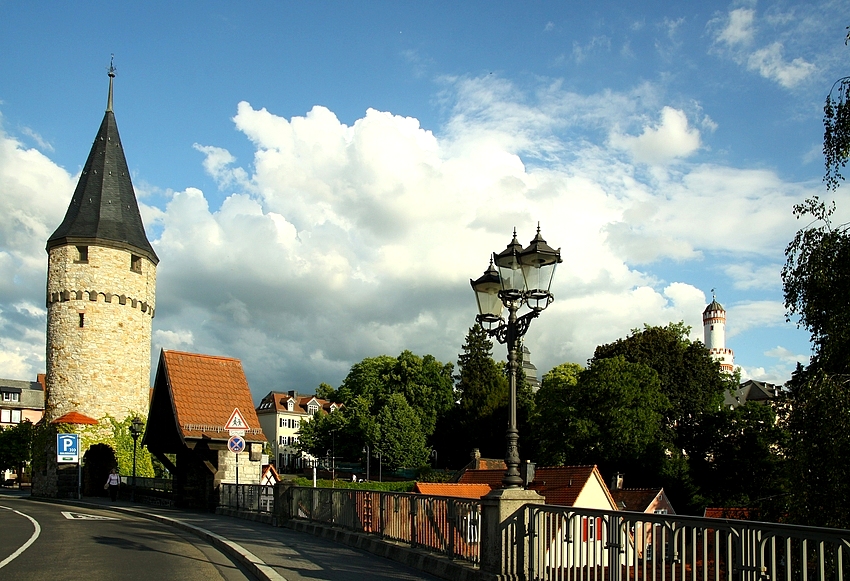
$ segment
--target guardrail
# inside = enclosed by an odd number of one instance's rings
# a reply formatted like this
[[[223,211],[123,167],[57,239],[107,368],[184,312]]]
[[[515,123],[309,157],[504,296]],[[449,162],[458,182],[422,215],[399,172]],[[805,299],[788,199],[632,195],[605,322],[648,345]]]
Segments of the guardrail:
[[[290,487],[285,501],[291,502],[289,515],[293,518],[328,524],[362,533],[379,535],[383,538],[408,544],[443,554],[452,559],[462,560],[477,564],[480,559],[480,501],[405,493],[339,489]]]
[[[496,527],[496,542],[482,547],[482,502],[477,500],[364,490],[221,484],[219,497],[221,506],[247,511],[273,514],[281,519],[297,519],[326,524],[407,544],[480,566],[482,553],[493,556],[485,564],[488,571],[505,577],[544,581],[843,581],[850,555],[850,530],[830,529],[748,521],[526,504]]]
[[[135,479],[135,486],[138,491],[145,490],[171,493],[173,490],[173,479],[145,477],[136,476]],[[134,481],[134,476],[121,476],[121,482],[123,486],[132,486]]]
[[[527,577],[536,580],[664,580],[737,581],[794,580],[839,581],[844,579],[845,562],[850,558],[850,531],[746,521],[571,508],[546,505],[526,505],[523,518],[527,533]]]
[[[263,513],[274,513],[275,509],[274,491],[275,487],[271,485],[242,484],[238,485],[222,483],[219,489],[219,506],[245,511]]]

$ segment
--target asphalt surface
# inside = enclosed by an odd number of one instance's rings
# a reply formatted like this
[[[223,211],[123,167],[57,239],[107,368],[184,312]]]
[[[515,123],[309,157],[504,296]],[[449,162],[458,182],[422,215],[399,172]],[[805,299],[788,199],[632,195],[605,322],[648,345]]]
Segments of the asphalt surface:
[[[161,579],[243,581],[257,579],[244,566],[196,535],[128,512],[120,513],[94,506],[84,507],[70,504],[37,502],[0,494],[0,578],[19,580],[138,580]]]
[[[62,501],[61,509],[53,502],[45,502],[18,495],[14,497],[0,490],[0,506],[7,506],[24,513],[37,514],[33,507],[51,507],[54,513],[71,511],[117,517],[121,521],[102,521],[98,526],[108,527],[102,523],[123,522],[134,527],[131,531],[137,536],[89,532],[94,542],[124,556],[125,569],[135,567],[133,559],[140,557],[142,562],[154,553],[173,560],[191,561],[218,569],[201,578],[172,572],[158,573],[143,567],[141,579],[232,579],[223,575],[245,575],[262,580],[311,581],[319,580],[334,581],[372,580],[381,581],[434,581],[438,578],[387,559],[314,536],[264,524],[205,512],[196,512],[132,504],[122,501],[112,503],[106,498],[85,498],[81,501]],[[71,532],[60,538],[48,535],[49,543],[44,543],[45,530],[30,548],[0,570],[0,578],[45,579],[44,575],[28,577],[9,576],[14,565],[28,554],[50,555],[49,578],[55,579],[56,557],[71,558],[69,544],[75,537],[66,523],[60,523]],[[8,510],[0,509],[0,563],[32,534],[33,524]],[[157,544],[164,528],[183,538],[192,537],[195,541],[194,550],[200,551],[199,544],[212,553],[205,557],[177,555]],[[216,555],[229,557],[229,567],[216,561]],[[93,576],[85,575],[81,577],[64,577],[71,579],[100,579]],[[137,578],[119,574],[110,578],[133,579]],[[7,535],[6,521],[16,532]]]

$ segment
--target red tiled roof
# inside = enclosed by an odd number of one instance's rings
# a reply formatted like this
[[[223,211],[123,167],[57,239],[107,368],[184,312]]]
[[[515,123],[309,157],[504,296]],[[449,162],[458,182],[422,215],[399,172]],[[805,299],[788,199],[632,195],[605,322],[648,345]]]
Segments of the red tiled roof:
[[[611,494],[618,506],[622,510],[636,512],[644,512],[654,500],[662,491],[662,489],[648,489],[627,488],[611,490]]]
[[[163,357],[177,422],[184,438],[198,438],[205,437],[226,441],[230,436],[224,428],[235,408],[239,409],[249,428],[244,437],[249,441],[265,441],[254,407],[249,387],[239,359],[163,350]]]
[[[421,482],[415,484],[414,492],[427,495],[438,496],[445,496],[459,498],[463,498],[478,499],[489,493],[493,489],[487,484],[461,483],[427,483]]]
[[[759,512],[757,509],[741,507],[732,507],[728,508],[706,508],[704,514],[705,517],[710,518],[717,518],[737,520],[757,520],[759,517]]]
[[[308,407],[309,403],[314,400],[325,412],[330,412],[333,402],[313,396],[301,396],[293,397],[286,393],[270,392],[261,401],[256,410],[259,414],[274,412],[289,413],[297,413],[305,415],[309,414]],[[289,412],[288,403],[290,399],[294,400],[293,412]],[[336,403],[336,408],[341,409],[345,406],[341,403]]]
[[[502,487],[501,481],[504,475],[505,469],[498,470],[472,469],[464,472],[458,480],[458,483],[465,484],[485,484],[494,489],[498,489]]]
[[[594,465],[587,466],[569,466],[543,467],[535,469],[535,477],[529,488],[536,491],[544,496],[547,504],[567,506],[573,506],[596,468]]]
[[[99,423],[98,421],[94,419],[76,411],[72,411],[50,422],[52,424],[76,424],[95,425]]]
[[[566,506],[573,506],[587,483],[598,471],[595,465],[586,466],[570,466],[542,467],[536,468],[534,479],[529,488],[544,496],[547,504]],[[458,481],[460,483],[474,483],[487,484],[495,489],[502,488],[501,482],[505,471],[501,470],[468,470],[462,474]],[[607,493],[607,488],[599,477],[600,484]]]

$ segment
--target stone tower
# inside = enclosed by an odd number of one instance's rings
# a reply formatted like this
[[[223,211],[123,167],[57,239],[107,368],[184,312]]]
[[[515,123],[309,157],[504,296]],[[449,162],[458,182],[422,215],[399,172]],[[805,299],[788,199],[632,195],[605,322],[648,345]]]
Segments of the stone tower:
[[[731,373],[734,371],[734,355],[733,351],[725,347],[725,335],[726,311],[713,295],[713,300],[705,309],[703,313],[704,335],[704,343],[709,350],[713,358],[719,361],[722,370]]]
[[[120,421],[131,415],[147,416],[150,388],[151,328],[155,309],[155,288],[157,257],[146,236],[113,112],[113,90],[114,68],[110,66],[107,108],[64,219],[48,240],[46,379],[46,417],[48,422],[74,411],[97,420],[109,415]]]

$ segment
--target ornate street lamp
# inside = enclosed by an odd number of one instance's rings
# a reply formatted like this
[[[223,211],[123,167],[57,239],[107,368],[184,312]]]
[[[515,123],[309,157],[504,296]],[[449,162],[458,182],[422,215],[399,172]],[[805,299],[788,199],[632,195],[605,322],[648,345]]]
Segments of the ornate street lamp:
[[[479,309],[476,320],[488,334],[507,346],[510,387],[509,418],[506,434],[507,446],[505,460],[507,468],[501,484],[507,489],[523,488],[523,480],[519,472],[518,434],[516,418],[516,379],[518,364],[517,348],[519,339],[525,335],[532,319],[536,318],[553,300],[550,288],[556,265],[561,262],[560,249],[554,250],[543,240],[538,224],[537,234],[525,250],[517,240],[515,229],[512,240],[505,250],[498,254],[494,253],[489,267],[479,279],[469,281],[475,293]],[[525,305],[531,310],[518,318],[517,312]],[[504,307],[508,310],[507,322],[501,317]]]
[[[132,421],[129,429],[134,442],[133,459],[132,485],[131,492],[131,501],[133,503],[136,484],[136,468],[137,446],[137,440],[142,433],[144,428],[144,423],[137,415]]]

